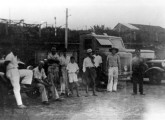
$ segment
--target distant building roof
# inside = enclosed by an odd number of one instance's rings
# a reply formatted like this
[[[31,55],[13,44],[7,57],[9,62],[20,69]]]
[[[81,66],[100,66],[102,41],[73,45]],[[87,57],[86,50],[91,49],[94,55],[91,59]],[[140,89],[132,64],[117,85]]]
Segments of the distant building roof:
[[[125,26],[127,28],[131,30],[137,30],[146,31],[161,32],[165,32],[165,28],[160,27],[160,26],[146,25],[139,24],[125,23],[118,23],[114,28],[114,30],[120,30],[121,28],[121,26]]]
[[[131,29],[135,30],[139,30],[139,28],[132,25],[128,23],[119,23]]]
[[[131,25],[136,27],[140,29],[140,30],[147,31],[160,32],[165,32],[165,29],[159,26],[148,25],[136,24],[131,24]]]

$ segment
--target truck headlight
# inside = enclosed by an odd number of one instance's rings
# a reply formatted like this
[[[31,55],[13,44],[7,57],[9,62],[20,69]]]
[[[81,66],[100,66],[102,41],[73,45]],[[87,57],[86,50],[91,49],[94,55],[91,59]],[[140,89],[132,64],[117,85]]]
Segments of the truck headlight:
[[[128,70],[128,68],[125,64],[124,69],[124,71],[127,72]]]
[[[164,61],[161,63],[163,68],[164,66],[165,68],[165,61]]]

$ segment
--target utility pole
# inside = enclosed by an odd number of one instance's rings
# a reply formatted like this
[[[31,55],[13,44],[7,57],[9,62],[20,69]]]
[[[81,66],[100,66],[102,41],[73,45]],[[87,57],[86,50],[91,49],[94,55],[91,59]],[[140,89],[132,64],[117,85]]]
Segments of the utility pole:
[[[68,8],[66,8],[66,21],[65,34],[65,47],[67,50],[68,46]]]
[[[57,34],[56,23],[56,17],[54,17],[55,23],[55,37]]]

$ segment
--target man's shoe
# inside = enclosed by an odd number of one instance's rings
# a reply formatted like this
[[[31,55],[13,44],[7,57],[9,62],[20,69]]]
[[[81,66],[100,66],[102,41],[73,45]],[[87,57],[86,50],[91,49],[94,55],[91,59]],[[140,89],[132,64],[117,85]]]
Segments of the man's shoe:
[[[97,96],[98,95],[94,93],[93,96]]]
[[[21,109],[26,109],[28,107],[26,106],[22,104],[23,105],[18,105],[18,108]]]
[[[146,95],[144,93],[140,93],[140,95]]]
[[[65,94],[66,93],[61,93],[61,96],[64,96]]]
[[[80,97],[79,93],[77,96],[78,97]]]
[[[132,95],[137,95],[137,93],[132,93]]]
[[[62,99],[60,98],[56,99],[55,100],[55,101],[60,102],[62,102]]]
[[[107,90],[107,92],[113,92],[111,90]]]
[[[42,102],[43,105],[49,105],[51,104],[47,101]]]
[[[89,97],[89,94],[86,94],[85,97]]]

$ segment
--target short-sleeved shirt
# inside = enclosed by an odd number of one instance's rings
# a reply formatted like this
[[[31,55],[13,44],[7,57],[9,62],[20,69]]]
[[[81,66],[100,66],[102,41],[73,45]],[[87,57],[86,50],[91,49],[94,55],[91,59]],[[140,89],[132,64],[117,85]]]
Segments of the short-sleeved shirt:
[[[10,62],[7,67],[7,69],[16,68],[18,68],[18,65],[17,56],[13,56],[15,55],[11,52],[6,56],[5,61],[10,61]]]
[[[36,68],[34,68],[33,72],[34,70],[34,78],[41,79],[42,80],[46,78],[47,77],[43,68],[42,67],[41,72],[37,66]]]
[[[111,67],[119,67],[120,65],[120,58],[118,54],[112,55],[113,54],[109,54],[107,57],[107,63],[108,65],[106,66]]]
[[[67,66],[70,60],[70,59],[67,55],[65,58],[62,54],[62,57],[61,55],[59,59],[60,61],[60,65],[65,66]]]
[[[59,55],[57,53],[53,55],[54,54],[50,53],[48,55],[48,59],[59,60]]]
[[[102,57],[99,55],[92,55],[96,58],[94,58],[95,66],[98,67],[99,67],[102,62]]]
[[[68,70],[68,73],[74,73],[78,71],[79,69],[78,65],[76,64],[78,63],[70,63],[68,64],[66,69]]]
[[[83,62],[83,72],[85,72],[87,67],[94,67],[94,65],[91,59],[92,58],[86,57]]]
[[[144,62],[143,58],[141,57],[139,57],[135,56],[134,58],[133,56],[132,62],[132,66],[133,72],[143,72],[142,66]]]

